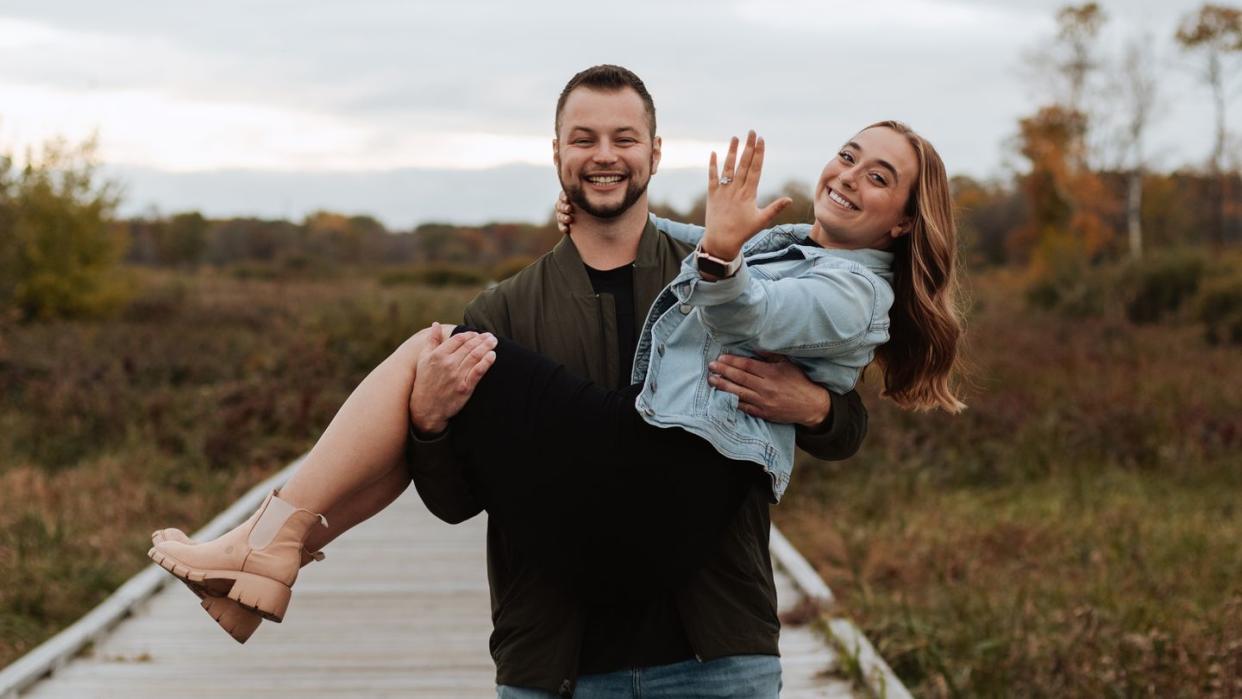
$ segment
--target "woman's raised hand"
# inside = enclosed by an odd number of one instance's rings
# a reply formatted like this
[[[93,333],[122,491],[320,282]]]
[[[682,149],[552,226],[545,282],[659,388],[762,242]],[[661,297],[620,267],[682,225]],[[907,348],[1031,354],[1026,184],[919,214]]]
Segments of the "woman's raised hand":
[[[781,211],[793,201],[788,197],[781,197],[762,209],[757,208],[756,202],[765,149],[764,141],[752,130],[748,134],[740,159],[736,159],[739,140],[733,137],[720,174],[717,170],[717,154],[713,151],[710,158],[706,215],[706,230],[702,244],[705,251],[718,258],[728,260],[736,258],[745,242],[763,229],[767,228]]]

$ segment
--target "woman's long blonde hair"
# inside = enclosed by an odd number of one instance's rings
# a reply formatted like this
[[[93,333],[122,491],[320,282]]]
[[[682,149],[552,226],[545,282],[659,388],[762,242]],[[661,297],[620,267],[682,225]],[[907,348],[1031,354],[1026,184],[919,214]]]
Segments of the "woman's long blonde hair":
[[[910,232],[897,239],[893,247],[893,282],[895,301],[890,313],[890,340],[876,351],[876,360],[884,372],[884,394],[903,408],[919,410],[938,408],[955,413],[966,407],[954,394],[953,381],[956,377],[959,345],[963,331],[958,307],[958,285],[956,275],[957,241],[949,181],[942,159],[930,143],[904,123],[897,121],[881,121],[867,128],[885,127],[903,135],[917,153],[919,172],[905,210],[912,220]]]

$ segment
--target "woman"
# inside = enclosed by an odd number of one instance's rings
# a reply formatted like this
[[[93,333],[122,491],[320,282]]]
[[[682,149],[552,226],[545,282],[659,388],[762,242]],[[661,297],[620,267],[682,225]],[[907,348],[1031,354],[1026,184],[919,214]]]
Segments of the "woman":
[[[335,534],[375,513],[401,492],[393,475],[406,440],[407,400],[429,350],[447,341],[460,349],[477,387],[454,422],[454,444],[466,459],[476,493],[499,524],[547,555],[547,562],[609,594],[640,594],[646,585],[667,583],[634,578],[632,571],[664,570],[673,577],[687,573],[710,544],[755,478],[765,478],[776,501],[788,483],[793,460],[793,429],[738,413],[734,397],[711,389],[707,364],[725,345],[732,351],[774,351],[790,356],[815,381],[843,393],[875,357],[884,367],[886,393],[903,407],[962,409],[949,384],[961,329],[954,308],[954,232],[944,165],[930,144],[902,124],[884,121],[858,133],[823,170],[816,188],[814,225],[761,231],[790,200],[780,200],[761,210],[754,206],[765,146],[751,132],[739,161],[734,138],[719,178],[713,152],[709,170],[706,229],[665,223],[669,233],[701,244],[650,311],[636,355],[633,387],[608,392],[509,342],[465,329],[448,338],[439,326],[419,332],[372,372],[353,393],[278,498],[272,494],[249,521],[214,541],[195,545],[174,529],[156,533],[151,557],[202,595],[210,612],[258,624],[244,609],[277,621],[283,617],[308,538],[323,541],[321,511],[345,518]],[[665,487],[669,474],[707,465],[692,488]],[[695,517],[678,517],[679,505],[693,498],[705,505]]]

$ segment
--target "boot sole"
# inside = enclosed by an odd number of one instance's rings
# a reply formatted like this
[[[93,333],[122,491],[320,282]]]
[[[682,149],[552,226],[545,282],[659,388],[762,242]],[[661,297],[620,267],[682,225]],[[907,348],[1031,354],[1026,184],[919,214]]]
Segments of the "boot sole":
[[[180,561],[152,546],[148,553],[148,557],[178,579],[201,588],[208,596],[228,598],[265,619],[278,623],[282,622],[291,597],[291,589],[281,582],[261,576],[240,571],[200,569]]]
[[[263,621],[263,617],[254,611],[241,606],[232,600],[220,597],[204,596],[201,601],[202,608],[236,641],[243,644],[248,640]]]
[[[207,588],[185,579],[177,578],[201,600],[201,606],[216,623],[237,642],[243,644],[250,638],[263,621],[263,617],[252,610],[245,608],[224,596],[213,596],[208,593]],[[152,534],[152,543],[157,544],[165,540],[162,534],[163,530],[158,530]]]

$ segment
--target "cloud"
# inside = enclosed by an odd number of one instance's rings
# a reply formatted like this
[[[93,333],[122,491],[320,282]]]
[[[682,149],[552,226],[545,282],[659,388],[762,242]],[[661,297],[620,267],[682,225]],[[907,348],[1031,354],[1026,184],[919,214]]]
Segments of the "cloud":
[[[101,157],[110,162],[140,164],[172,171],[226,167],[269,169],[295,169],[332,161],[341,151],[349,152],[364,137],[358,128],[324,116],[287,111],[250,103],[202,102],[155,93],[129,90],[76,91],[38,86],[0,85],[0,103],[10,105],[2,124],[5,141],[24,143],[43,141],[58,135],[78,140],[98,131]]]
[[[849,39],[853,35],[878,43],[883,43],[874,32],[902,33],[908,36],[930,36],[938,32],[970,32],[994,34],[1024,24],[1029,25],[1033,12],[998,3],[978,4],[941,0],[891,0],[881,3],[826,3],[821,0],[745,0],[737,5],[738,14],[746,20],[768,25],[783,32],[806,34],[834,33],[837,38]],[[1049,15],[1040,13],[1037,20]]]

